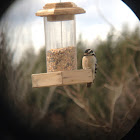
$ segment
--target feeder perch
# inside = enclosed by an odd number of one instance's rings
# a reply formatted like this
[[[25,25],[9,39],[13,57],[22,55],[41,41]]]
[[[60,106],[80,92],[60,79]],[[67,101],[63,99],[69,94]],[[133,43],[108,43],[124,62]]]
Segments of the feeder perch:
[[[75,14],[81,14],[86,12],[83,8],[77,7],[74,3],[70,2],[62,2],[60,3],[50,3],[45,5],[42,10],[39,10],[36,14],[36,16],[39,16],[44,17],[45,38],[46,50],[46,65],[47,73],[33,74],[32,75],[32,87],[38,87],[57,86],[61,86],[68,85],[85,83],[92,82],[93,80],[92,70],[91,69],[85,70],[77,70],[77,52],[76,43]]]

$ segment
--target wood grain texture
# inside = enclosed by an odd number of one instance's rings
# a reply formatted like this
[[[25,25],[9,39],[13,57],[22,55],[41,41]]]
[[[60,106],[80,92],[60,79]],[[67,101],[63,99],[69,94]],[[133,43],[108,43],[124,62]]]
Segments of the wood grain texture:
[[[66,71],[52,72],[48,73],[32,74],[32,87],[43,87],[56,86],[60,86],[76,84],[81,84],[91,82],[93,82],[94,78],[93,80],[92,70],[91,69],[85,70],[81,69],[83,70],[78,70]]]
[[[74,20],[74,15],[54,15],[52,16],[47,16],[47,21],[63,21],[70,20]]]
[[[74,3],[70,2],[65,2],[63,3],[54,3],[46,4],[43,8],[45,9],[39,10],[36,14],[36,16],[49,16],[53,15],[51,16],[56,15],[68,15],[81,14],[86,12],[83,8],[77,7]]]
[[[49,3],[47,4],[42,8],[47,9],[51,9],[54,8],[52,9],[61,8],[66,8],[70,7],[68,8],[73,7],[77,7],[75,3],[71,2],[63,2],[59,3]]]
[[[44,87],[56,85],[57,86],[62,85],[62,75],[61,74],[63,73],[59,72],[54,72],[52,73],[44,73],[36,74],[32,74],[32,87]]]
[[[77,8],[66,8],[52,9],[45,9],[39,10],[36,14],[36,16],[43,16],[58,15],[69,15],[80,14],[85,13],[85,10],[79,7],[75,7]]]
[[[93,80],[92,72],[89,68],[89,70],[79,70],[67,71],[63,71],[62,73],[63,81],[63,85],[68,85],[82,83],[92,82]]]

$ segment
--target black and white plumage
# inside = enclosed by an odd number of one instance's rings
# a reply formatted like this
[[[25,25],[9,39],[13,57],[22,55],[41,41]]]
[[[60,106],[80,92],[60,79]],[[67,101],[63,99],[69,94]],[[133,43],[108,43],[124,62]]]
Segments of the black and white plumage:
[[[83,69],[86,69],[84,70],[88,69],[92,69],[93,75],[93,80],[95,77],[95,75],[97,71],[97,61],[96,56],[94,51],[90,49],[86,49],[84,53],[84,55],[82,59],[82,65]],[[91,87],[91,84],[93,83],[87,83],[87,87]]]

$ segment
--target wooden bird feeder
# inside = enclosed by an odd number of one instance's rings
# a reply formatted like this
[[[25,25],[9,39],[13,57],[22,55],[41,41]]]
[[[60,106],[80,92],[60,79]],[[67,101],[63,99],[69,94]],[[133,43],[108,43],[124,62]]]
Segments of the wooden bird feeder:
[[[50,3],[45,5],[42,10],[39,10],[36,14],[36,16],[39,16],[44,17],[45,34],[46,54],[46,65],[47,73],[33,74],[32,75],[32,87],[40,87],[55,86],[59,86],[77,84],[91,82],[93,81],[93,78],[91,69],[85,70],[77,70],[77,52],[76,43],[75,14],[78,14],[85,13],[85,11],[83,8],[77,7],[74,3],[70,2],[63,2],[59,3]]]

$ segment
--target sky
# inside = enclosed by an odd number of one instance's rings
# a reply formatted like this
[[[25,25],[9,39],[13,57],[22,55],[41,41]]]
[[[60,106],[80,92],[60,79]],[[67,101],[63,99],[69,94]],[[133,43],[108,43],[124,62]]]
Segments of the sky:
[[[83,8],[87,11],[86,12],[85,14],[76,15],[76,25],[77,41],[79,37],[79,34],[82,34],[82,38],[88,42],[90,43],[94,41],[98,38],[105,39],[109,31],[111,26],[109,25],[113,25],[117,31],[121,31],[123,24],[129,24],[130,28],[135,27],[133,26],[139,23],[139,21],[132,11],[120,0],[70,0],[72,2],[76,3],[77,5],[78,6]],[[37,34],[34,33],[37,32],[40,34],[44,34],[40,31],[38,30],[41,24],[43,25],[43,24],[38,16],[36,19],[39,23],[34,25],[32,29],[33,33],[33,40],[37,40],[34,38],[37,38]],[[41,3],[41,8],[39,9],[42,9],[42,5],[45,5],[46,1],[47,3],[54,2],[59,2],[60,0],[47,0],[43,0]],[[61,0],[63,3],[63,1],[67,1],[69,0]],[[33,44],[38,45],[39,45],[39,41],[38,44],[36,43]],[[103,15],[106,18],[104,19],[103,20]],[[43,40],[42,38],[42,42],[43,44]],[[108,24],[108,22],[111,23],[109,24]],[[43,27],[42,25],[41,29]]]
[[[130,29],[132,29],[137,25],[139,25],[139,20],[131,10],[131,9],[126,6],[121,0],[69,0],[70,2],[74,2],[78,6],[83,8],[87,11],[85,12],[87,13],[83,14],[76,15],[76,36],[78,42],[79,35],[82,34],[83,41],[84,40],[86,40],[89,44],[95,42],[96,42],[96,40],[100,39],[104,40],[106,37],[112,26],[115,28],[118,33],[121,31],[124,24],[128,24]],[[39,10],[47,3],[60,2],[60,0],[17,0],[9,9],[5,15],[5,16],[2,21],[5,21],[10,24],[11,27],[15,33],[14,37],[13,35],[13,40],[17,39],[18,37],[19,41],[19,42],[17,46],[19,47],[21,52],[17,54],[19,55],[27,48],[29,47],[29,43],[32,43],[36,53],[43,46],[45,45],[44,34],[44,26],[43,19],[44,18],[35,16],[35,13]],[[68,2],[68,0],[61,0],[61,2]],[[22,49],[23,44],[23,42],[25,47],[23,48]],[[19,36],[20,33],[20,38]]]

